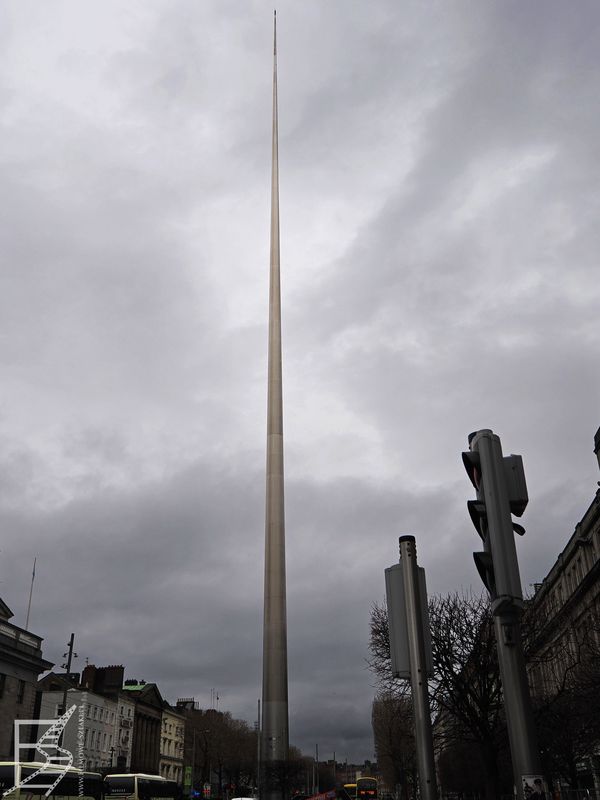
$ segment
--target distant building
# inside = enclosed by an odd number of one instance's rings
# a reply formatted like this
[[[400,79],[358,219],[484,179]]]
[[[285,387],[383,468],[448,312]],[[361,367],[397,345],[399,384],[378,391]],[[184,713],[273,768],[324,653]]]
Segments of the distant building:
[[[37,681],[40,674],[51,668],[53,664],[43,658],[41,646],[43,639],[13,624],[9,621],[14,615],[8,606],[0,598],[0,760],[12,760],[14,755],[14,719],[34,719]]]
[[[130,771],[131,764],[136,703],[129,693],[123,690],[124,670],[123,665],[113,665],[105,667],[97,667],[93,665],[87,665],[83,672],[81,682],[82,688],[86,688],[114,700],[116,707],[116,720],[110,762],[110,766],[120,771]]]
[[[64,735],[64,746],[73,753],[78,753],[78,735],[81,722],[83,726],[83,760],[87,769],[106,773],[112,770],[128,771],[131,764],[135,703],[122,689],[124,668],[119,666],[97,668],[93,665],[87,665],[80,678],[78,674],[71,675],[51,673],[38,682],[39,698],[39,719],[54,719],[60,715],[66,693],[66,706],[78,705],[78,712],[68,721]],[[82,714],[78,713],[82,706]]]
[[[126,681],[123,690],[135,704],[135,712],[131,766],[131,771],[152,774],[159,774],[160,764],[160,751],[163,709],[164,702],[156,684],[152,683]]]
[[[185,716],[165,703],[163,708],[160,755],[160,774],[167,779],[175,781],[180,784],[183,782],[184,752],[185,724]]]
[[[594,645],[600,653],[600,489],[598,489],[592,502],[575,528],[564,549],[541,584],[536,584],[536,592],[532,600],[533,618],[543,622],[536,634],[534,651],[528,669],[531,689],[533,697],[542,697],[553,693],[561,683],[566,671],[576,663],[578,649],[587,636],[595,639]],[[581,778],[600,793],[600,743],[596,755],[580,765]],[[600,467],[600,428],[594,437],[594,448]]]
[[[63,746],[73,754],[78,754],[78,735],[80,727],[79,707],[83,707],[82,721],[83,725],[83,759],[87,770],[108,772],[113,765],[118,725],[117,705],[116,701],[91,691],[74,686],[71,682],[59,674],[51,673],[39,682],[41,697],[39,712],[39,719],[53,719],[59,717],[63,704],[64,692],[67,691],[67,708],[75,704],[79,709],[69,720],[64,730]]]
[[[135,713],[135,703],[123,693],[120,693],[118,700],[118,729],[116,735],[116,748],[114,766],[121,772],[130,772],[132,755],[133,736]]]

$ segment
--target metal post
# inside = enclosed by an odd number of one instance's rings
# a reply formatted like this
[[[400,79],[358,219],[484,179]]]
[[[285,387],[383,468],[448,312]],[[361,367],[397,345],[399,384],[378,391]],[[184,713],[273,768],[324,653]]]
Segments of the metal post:
[[[31,605],[33,588],[35,576],[35,570],[37,558],[35,556],[34,561],[30,590],[29,597],[25,626],[25,630],[28,631]]]
[[[336,785],[336,755],[334,750],[333,755],[333,787],[331,788],[335,789]]]
[[[191,777],[191,790],[190,794],[193,794],[195,787],[195,773],[196,751],[196,729],[194,726],[193,731],[192,754]]]
[[[315,747],[316,759],[316,789],[315,793],[318,794],[320,790],[319,785],[319,760],[318,745],[317,743]]]
[[[258,709],[257,726],[257,791],[256,793],[259,800],[261,796],[261,702],[258,698],[257,705]]]
[[[66,668],[66,673],[69,674],[71,669],[71,665],[73,656],[74,637],[74,633],[71,633],[70,639],[68,643],[68,651],[65,655],[67,659],[66,665],[62,665]],[[65,688],[63,695],[62,714],[66,713],[67,707],[67,696],[68,688]]]
[[[507,480],[507,469],[517,456],[503,457],[500,438],[489,429],[483,429],[471,435],[469,442],[470,451],[479,454],[481,485],[477,488],[478,500],[484,502],[487,525],[485,532],[485,547],[492,557],[493,579],[490,592],[502,686],[516,792],[519,800],[524,800],[524,778],[543,777],[524,658],[520,624],[523,612],[522,590],[511,513],[522,514],[528,500],[526,489],[522,489],[520,497],[514,498]],[[522,482],[524,488],[525,482],[523,473]]]
[[[278,135],[277,92],[277,55],[275,18],[274,14],[272,147],[271,180],[271,221],[269,299],[266,488],[265,527],[262,714],[262,800],[288,800],[289,747],[286,582],[284,487],[282,372],[280,261]]]
[[[399,538],[401,560],[404,584],[411,677],[412,696],[415,730],[417,759],[422,800],[437,800],[437,792],[431,721],[428,692],[425,649],[425,642],[421,609],[415,537],[408,535]]]
[[[494,617],[494,621],[500,672],[504,697],[504,702],[515,783],[519,800],[524,800],[523,780],[525,776],[542,776],[541,762],[537,745],[537,736],[534,723],[521,638],[520,611],[515,608]]]

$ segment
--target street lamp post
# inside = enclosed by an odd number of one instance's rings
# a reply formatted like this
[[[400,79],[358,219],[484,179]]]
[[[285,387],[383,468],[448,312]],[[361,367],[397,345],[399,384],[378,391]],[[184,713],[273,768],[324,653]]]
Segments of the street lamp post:
[[[193,728],[192,758],[191,773],[191,792],[195,791],[194,790],[195,780],[195,763],[196,741],[196,729]]]

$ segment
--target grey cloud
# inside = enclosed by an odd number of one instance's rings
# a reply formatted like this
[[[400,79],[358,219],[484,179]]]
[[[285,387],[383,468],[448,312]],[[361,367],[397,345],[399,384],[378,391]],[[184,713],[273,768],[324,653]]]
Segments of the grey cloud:
[[[531,498],[519,547],[524,585],[541,580],[589,503],[599,478],[591,444],[598,420],[597,348],[597,8],[585,2],[576,13],[559,3],[432,6],[382,4],[365,12],[361,3],[284,3],[278,10],[287,525],[291,730],[295,743],[353,760],[371,756],[370,705],[375,690],[366,667],[369,608],[383,599],[383,568],[397,560],[397,535],[414,533],[431,594],[479,583],[470,553],[479,546],[463,505],[471,494],[459,458],[470,430],[490,425],[502,435],[505,450],[523,453]],[[253,721],[260,690],[272,8],[263,3],[181,3],[93,8],[95,25],[82,19],[77,3],[53,6],[33,20],[30,3],[3,10],[2,252],[0,356],[3,367],[0,482],[2,595],[23,622],[33,556],[39,556],[31,627],[46,639],[45,655],[58,661],[73,629],[81,661],[124,662],[128,676],[156,680],[167,698],[196,695],[205,706],[214,686],[231,712]]]

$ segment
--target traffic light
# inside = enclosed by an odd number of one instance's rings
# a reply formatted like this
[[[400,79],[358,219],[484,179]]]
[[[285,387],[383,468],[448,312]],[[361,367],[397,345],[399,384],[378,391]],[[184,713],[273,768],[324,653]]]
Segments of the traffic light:
[[[528,497],[522,459],[519,455],[503,456],[499,437],[486,428],[469,435],[469,451],[461,454],[469,478],[476,491],[476,500],[468,500],[467,507],[471,521],[483,541],[484,551],[473,553],[476,566],[484,584],[490,593],[493,613],[499,614],[508,606],[523,607],[523,599],[514,536],[515,532],[521,535],[525,533],[524,528],[512,521],[511,514],[522,516],[528,502]]]

